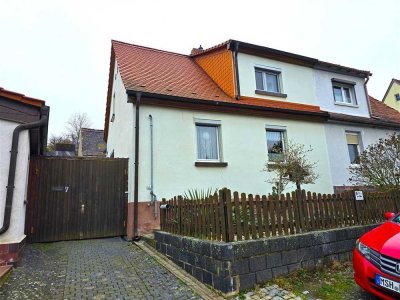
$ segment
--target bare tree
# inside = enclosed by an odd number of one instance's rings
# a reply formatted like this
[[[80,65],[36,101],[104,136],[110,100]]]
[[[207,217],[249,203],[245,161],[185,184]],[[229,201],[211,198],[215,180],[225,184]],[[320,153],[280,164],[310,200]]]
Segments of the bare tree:
[[[59,143],[68,144],[72,144],[72,140],[65,134],[57,135],[52,134],[48,141],[47,147],[47,151],[55,151],[56,147],[56,144],[61,144]]]
[[[384,139],[382,138],[375,143],[368,146],[366,150],[359,156],[359,163],[349,166],[350,176],[349,181],[357,185],[362,185],[371,186],[384,191],[400,188],[400,134],[394,133]]]
[[[67,123],[67,132],[69,136],[72,140],[75,145],[78,145],[80,135],[80,131],[82,128],[86,128],[90,127],[92,123],[86,113],[75,113],[70,116],[70,117]]]
[[[320,177],[314,170],[318,162],[310,162],[307,155],[314,150],[310,147],[309,149],[305,149],[305,145],[294,143],[290,141],[286,147],[282,154],[282,158],[272,163],[266,163],[263,171],[273,172],[273,177],[266,181],[273,184],[273,194],[281,194],[288,184],[292,182],[296,184],[296,188],[300,190],[302,184],[313,184]]]

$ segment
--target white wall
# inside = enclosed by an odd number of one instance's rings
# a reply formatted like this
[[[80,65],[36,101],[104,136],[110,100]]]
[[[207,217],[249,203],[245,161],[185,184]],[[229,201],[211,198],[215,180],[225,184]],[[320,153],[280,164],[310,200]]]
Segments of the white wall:
[[[0,235],[0,244],[13,243],[19,243],[25,236],[24,232],[25,220],[25,213],[26,207],[24,203],[27,193],[29,160],[29,135],[27,130],[20,133],[15,180],[15,187],[14,192],[10,226],[6,233]],[[1,143],[0,152],[0,224],[3,225],[6,196],[6,188],[8,180],[8,176],[10,159],[10,152],[12,140],[13,129],[20,124],[4,120],[0,120],[0,139]]]
[[[116,79],[114,79],[112,98],[110,110],[110,120],[113,113],[115,113],[115,117],[114,122],[110,122],[108,134],[107,147],[108,157],[114,150],[114,157],[125,158],[129,158],[129,171],[128,178],[129,176],[128,189],[128,201],[133,201],[134,155],[134,122],[135,118],[134,113],[135,113],[133,103],[127,103],[128,98],[126,92],[120,73],[116,70],[118,69],[116,62],[114,70],[114,78],[117,73]],[[115,99],[114,95],[115,92]]]
[[[361,137],[361,151],[365,150],[367,146],[378,141],[381,138],[383,138],[394,131],[386,129],[381,129],[369,127],[362,127],[354,125],[345,125],[328,123],[326,126],[326,131],[327,143],[330,161],[331,178],[334,186],[352,185],[348,180],[350,176],[348,169],[350,165],[350,159],[345,135],[346,131],[359,132]]]
[[[149,114],[153,115],[154,143],[154,193],[159,197],[170,197],[181,194],[190,188],[218,188],[227,187],[240,192],[266,194],[272,192],[272,186],[266,182],[268,174],[262,171],[267,158],[266,133],[265,129],[266,125],[272,125],[287,126],[287,134],[289,139],[307,145],[311,145],[314,149],[312,159],[318,161],[317,172],[321,175],[316,184],[302,187],[311,191],[328,193],[332,190],[325,136],[324,124],[317,123],[217,113],[173,109],[142,105],[141,109],[140,126],[140,162],[139,197],[140,201],[150,201],[149,192],[146,188],[150,185],[150,139]],[[221,137],[223,161],[228,163],[228,167],[196,167],[196,138],[195,119],[221,120]]]
[[[365,92],[364,85],[364,79],[356,77],[339,74],[320,70],[314,70],[314,74],[316,90],[316,97],[318,101],[318,105],[325,111],[344,114],[365,117],[370,117],[367,99]],[[357,101],[357,106],[350,106],[335,104],[333,93],[332,84],[332,78],[335,78],[355,82],[357,83],[354,87],[355,92]]]
[[[278,61],[270,59],[239,53],[238,56],[238,65],[240,85],[240,92],[242,96],[246,96],[298,103],[314,105],[318,105],[315,95],[315,83],[313,73],[313,69],[301,66]],[[256,88],[255,73],[255,66],[268,68],[269,67],[280,69],[281,73],[281,79],[282,91],[280,92],[287,94],[287,98],[260,95],[255,93]]]

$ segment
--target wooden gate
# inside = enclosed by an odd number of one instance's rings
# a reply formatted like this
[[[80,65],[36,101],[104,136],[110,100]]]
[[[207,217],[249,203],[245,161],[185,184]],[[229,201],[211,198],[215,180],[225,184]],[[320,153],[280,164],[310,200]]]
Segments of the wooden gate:
[[[127,199],[127,185],[128,159],[104,158],[77,158],[43,157],[32,157],[30,163],[28,194],[25,227],[29,242],[42,242],[120,236],[126,234]]]

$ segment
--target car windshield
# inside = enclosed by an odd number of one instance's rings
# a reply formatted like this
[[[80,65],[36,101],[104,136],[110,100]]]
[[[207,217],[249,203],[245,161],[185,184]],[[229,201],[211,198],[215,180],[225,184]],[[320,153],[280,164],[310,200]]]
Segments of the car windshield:
[[[393,222],[400,223],[400,214],[399,214],[393,219],[392,220]]]

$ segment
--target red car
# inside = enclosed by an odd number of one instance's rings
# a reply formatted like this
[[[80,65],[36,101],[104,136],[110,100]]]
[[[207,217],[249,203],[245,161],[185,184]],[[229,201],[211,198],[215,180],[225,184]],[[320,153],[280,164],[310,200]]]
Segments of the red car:
[[[393,213],[385,213],[386,222],[378,227],[368,232],[358,239],[353,254],[353,259],[354,277],[357,284],[367,291],[383,299],[400,299],[400,213],[396,215]]]

